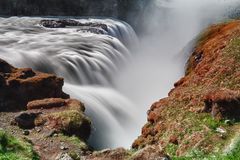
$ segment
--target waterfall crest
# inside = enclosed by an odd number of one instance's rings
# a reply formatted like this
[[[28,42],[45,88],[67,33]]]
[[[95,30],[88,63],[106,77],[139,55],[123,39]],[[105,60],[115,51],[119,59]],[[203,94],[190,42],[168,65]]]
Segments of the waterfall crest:
[[[31,18],[25,17],[21,18],[13,17],[11,18],[0,18],[0,58],[1,58],[18,67],[30,67],[40,71],[54,73],[65,78],[66,83],[64,87],[65,91],[75,98],[80,100],[86,105],[87,113],[93,121],[93,132],[90,140],[90,144],[97,148],[115,147],[124,145],[129,147],[133,136],[129,132],[133,128],[137,122],[131,114],[136,110],[133,104],[123,96],[112,88],[112,78],[119,70],[131,57],[132,46],[136,45],[138,41],[135,33],[131,27],[124,22],[111,19],[75,19],[84,24],[91,23],[95,23],[95,29],[91,26],[58,28],[46,28],[39,25],[41,18]],[[96,27],[102,25],[108,26],[101,33],[93,31],[103,29]]]
[[[99,24],[94,26],[89,25],[60,28],[46,28],[38,24],[42,18],[17,17],[5,18],[0,18],[0,57],[17,67],[29,67],[44,72],[54,73],[65,78],[66,83],[63,89],[73,97],[79,99],[86,105],[87,113],[93,121],[93,132],[89,143],[96,148],[122,147],[129,147],[132,141],[139,133],[142,126],[146,120],[146,112],[151,103],[167,95],[167,93],[172,87],[173,83],[181,77],[183,73],[183,65],[186,60],[180,59],[178,53],[204,29],[208,25],[228,18],[235,6],[239,5],[238,0],[150,0],[140,0],[141,8],[145,8],[136,18],[141,17],[140,34],[140,45],[138,46],[138,39],[132,28],[124,22],[112,19],[104,18],[80,18],[75,20],[84,24],[91,23]],[[106,25],[105,29],[97,26]],[[133,21],[135,16],[131,16]],[[148,5],[144,6],[146,1]]]

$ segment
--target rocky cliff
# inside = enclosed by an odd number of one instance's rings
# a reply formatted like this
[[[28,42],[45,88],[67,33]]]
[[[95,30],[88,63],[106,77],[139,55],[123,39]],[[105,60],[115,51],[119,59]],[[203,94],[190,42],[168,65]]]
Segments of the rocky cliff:
[[[0,127],[0,159],[10,156],[11,157],[18,156],[17,152],[6,146],[11,145],[12,140],[17,141],[10,136],[6,136],[7,132],[18,138],[23,139],[31,144],[33,148],[42,159],[56,159],[57,157],[66,156],[65,153],[69,151],[73,154],[82,154],[90,149],[85,143],[88,138],[89,138],[91,130],[91,122],[88,117],[84,114],[85,108],[83,104],[77,100],[69,99],[69,95],[68,95],[62,91],[63,79],[51,74],[48,74],[34,71],[29,68],[15,68],[3,60],[0,59]],[[20,155],[20,159],[26,157],[24,155]],[[20,151],[19,153],[24,152],[17,148],[15,149]],[[32,156],[36,156],[36,154],[31,153]],[[2,133],[4,129],[6,133]]]
[[[38,72],[34,72],[31,68],[24,68],[18,69],[12,66],[6,62],[0,59],[0,91],[1,89],[0,96],[0,111],[11,111],[22,110],[26,109],[27,102],[34,100],[54,97],[55,98],[69,98],[69,95],[65,94],[62,90],[63,82],[63,78],[59,78],[54,75]]]
[[[104,16],[116,18],[127,21],[129,23],[135,26],[138,22],[142,12],[149,1],[150,0],[101,0],[103,1],[95,0],[40,0],[42,1],[36,0],[0,0],[0,15],[11,16],[99,16]]]
[[[132,147],[138,149],[151,145],[160,145],[165,152],[172,156],[179,156],[190,155],[194,153],[205,155],[221,152],[227,148],[231,141],[239,132],[239,126],[238,122],[240,117],[240,93],[240,21],[231,21],[226,23],[210,26],[198,39],[198,41],[188,61],[186,68],[186,73],[184,77],[174,84],[175,88],[170,91],[168,97],[160,100],[152,105],[148,112],[148,121],[143,128],[141,136],[137,138]]]

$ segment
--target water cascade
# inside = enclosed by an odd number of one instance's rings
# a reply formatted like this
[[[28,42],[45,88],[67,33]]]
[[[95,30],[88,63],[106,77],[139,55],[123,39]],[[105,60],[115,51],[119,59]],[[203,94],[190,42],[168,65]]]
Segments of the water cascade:
[[[179,54],[184,47],[198,35],[201,30],[210,24],[225,19],[239,2],[235,0],[152,0],[141,13],[142,20],[140,25],[139,41],[132,28],[127,24],[117,20],[105,18],[81,18],[75,20],[85,24],[89,23],[98,24],[93,27],[90,25],[61,28],[46,28],[38,24],[42,18],[17,17],[5,18],[0,18],[0,57],[17,67],[30,67],[36,70],[45,72],[54,73],[65,78],[65,82],[64,90],[73,97],[79,99],[86,105],[87,113],[93,121],[93,132],[89,141],[92,146],[99,148],[120,147],[118,146],[128,147],[140,132],[140,129],[146,120],[146,113],[150,104],[159,99],[166,96],[168,92],[172,87],[174,82],[183,75],[183,66],[186,60],[186,55]],[[188,49],[192,49],[189,45]]]
[[[14,17],[10,18],[0,18],[0,46],[1,58],[18,67],[30,67],[40,71],[54,73],[65,78],[65,85],[63,89],[73,97],[78,99],[85,103],[87,110],[87,114],[93,119],[93,132],[90,140],[90,144],[97,148],[116,147],[122,145],[124,140],[129,146],[134,137],[126,132],[134,128],[137,122],[131,114],[136,110],[130,101],[112,88],[112,77],[118,72],[121,65],[126,64],[132,56],[131,51],[133,50],[133,46],[137,45],[138,40],[132,28],[126,23],[110,19],[79,19],[78,21],[84,24],[91,23],[97,24],[96,27],[89,26],[79,27],[55,28],[46,28],[39,25],[41,18],[20,18]],[[101,24],[107,26],[104,31],[101,27]]]

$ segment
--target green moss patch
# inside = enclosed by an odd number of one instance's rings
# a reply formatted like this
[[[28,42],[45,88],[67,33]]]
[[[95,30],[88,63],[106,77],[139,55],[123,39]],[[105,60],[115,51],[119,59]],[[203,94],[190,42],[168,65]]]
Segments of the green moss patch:
[[[0,130],[0,160],[38,160],[39,158],[35,152],[33,150],[32,145],[24,141],[17,139],[3,131],[4,130]]]

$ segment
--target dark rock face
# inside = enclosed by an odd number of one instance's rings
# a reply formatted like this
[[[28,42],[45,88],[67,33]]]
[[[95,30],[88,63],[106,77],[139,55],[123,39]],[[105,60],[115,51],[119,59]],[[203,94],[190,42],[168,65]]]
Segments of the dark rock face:
[[[69,98],[69,95],[65,94],[62,90],[63,83],[63,79],[59,78],[54,75],[37,72],[35,72],[31,69],[27,68],[19,69],[15,68],[4,61],[0,59],[0,111],[12,111],[25,110],[28,102],[34,100],[48,98]]]
[[[150,0],[100,0],[102,1],[96,0],[40,0],[42,1],[36,0],[0,0],[0,15],[15,16],[73,16],[103,16],[112,17],[124,20],[130,23],[136,23],[132,21],[135,21],[142,11],[146,5]]]
[[[41,25],[48,28],[65,28],[66,26],[66,24],[65,23],[61,21],[49,20],[43,20],[40,22],[40,26]]]
[[[60,20],[42,20],[40,21],[40,25],[47,28],[63,28],[72,26],[77,27],[79,27],[79,30],[77,31],[84,31],[93,33],[98,34],[103,34],[108,32],[108,26],[106,24],[98,23],[82,23],[78,21],[69,19],[64,19]]]
[[[235,119],[239,120],[240,118],[240,94],[238,91],[234,91],[227,89],[222,89],[214,91],[213,91],[209,93],[206,96],[204,102],[205,102],[205,106],[204,111],[207,112],[211,112],[212,116],[216,119],[221,120],[227,118],[231,119]]]
[[[34,121],[35,119],[38,115],[38,113],[29,113],[31,114],[25,113],[21,113],[17,116],[16,116],[14,120],[19,127],[25,129],[31,129],[35,127]]]

